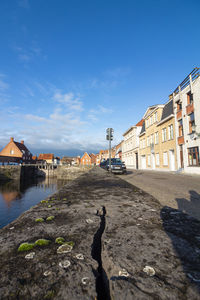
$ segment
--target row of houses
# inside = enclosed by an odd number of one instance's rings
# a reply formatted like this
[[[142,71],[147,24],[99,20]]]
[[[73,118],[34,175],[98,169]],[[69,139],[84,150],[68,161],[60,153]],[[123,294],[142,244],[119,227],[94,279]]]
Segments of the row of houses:
[[[178,171],[200,174],[200,160],[199,156],[200,142],[200,68],[195,68],[179,85],[169,97],[168,101],[164,104],[153,105],[147,108],[141,121],[134,126],[132,126],[123,134],[122,149],[122,159],[129,168],[155,170]]]

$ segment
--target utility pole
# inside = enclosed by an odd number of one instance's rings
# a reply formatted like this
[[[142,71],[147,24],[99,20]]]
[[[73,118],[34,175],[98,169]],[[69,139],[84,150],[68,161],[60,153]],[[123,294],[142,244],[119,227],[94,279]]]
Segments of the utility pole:
[[[111,172],[111,140],[113,140],[113,135],[114,131],[113,128],[107,128],[106,133],[107,133],[106,138],[109,142],[109,172]]]

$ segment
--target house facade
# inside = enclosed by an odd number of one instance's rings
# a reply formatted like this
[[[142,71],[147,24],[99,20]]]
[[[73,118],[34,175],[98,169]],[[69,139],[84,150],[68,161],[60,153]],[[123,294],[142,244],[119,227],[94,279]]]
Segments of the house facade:
[[[53,164],[54,162],[54,154],[49,153],[45,154],[45,153],[43,154],[39,154],[38,159],[40,161],[45,162],[43,163]]]
[[[81,158],[81,165],[92,165],[92,161],[90,156],[86,151]]]
[[[139,137],[139,161],[140,169],[156,169],[156,160],[155,153],[158,153],[160,149],[159,142],[157,142],[158,137],[159,135],[157,125],[159,121],[160,121],[162,116],[162,112],[164,105],[153,105],[148,108],[145,113],[143,117],[144,121],[142,127]],[[156,143],[154,143],[155,138],[156,139]]]
[[[126,166],[129,168],[138,169],[139,167],[138,152],[139,154],[139,135],[141,131],[142,125],[144,121],[145,120],[142,120],[139,122],[134,126],[132,126],[123,134],[124,140],[122,144],[122,161],[125,162]]]
[[[176,171],[177,169],[177,157],[176,144],[175,123],[173,101],[171,97],[168,102],[164,105],[161,118],[157,125],[158,131],[158,139],[159,151],[155,153],[155,164],[157,169],[168,171]],[[155,135],[154,144],[158,141],[156,141],[156,136]]]
[[[9,158],[11,162],[12,161],[20,162],[31,163],[32,159],[32,155],[31,153],[25,145],[23,139],[20,143],[15,141],[13,137],[11,137],[10,140],[10,142],[4,147],[0,153],[0,155],[3,159],[4,156],[6,160],[9,161]]]
[[[176,136],[177,158],[178,169],[183,171],[187,173],[191,173],[200,174],[200,158],[199,154],[200,148],[200,68],[195,68],[180,84],[175,90],[172,95],[174,103],[175,113]]]
[[[143,169],[169,171],[173,171],[177,170],[177,162],[175,130],[175,123],[173,105],[173,99],[169,98],[171,99],[164,105],[157,105],[149,107],[146,112],[144,116],[145,123],[143,125],[140,135],[140,168]]]

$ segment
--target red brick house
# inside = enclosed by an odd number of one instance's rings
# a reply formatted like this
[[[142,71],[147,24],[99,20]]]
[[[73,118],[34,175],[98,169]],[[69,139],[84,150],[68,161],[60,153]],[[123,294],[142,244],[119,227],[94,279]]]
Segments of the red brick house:
[[[92,165],[92,160],[90,156],[86,151],[81,158],[81,165]]]
[[[15,141],[13,137],[12,138],[11,136],[10,141],[3,149],[0,153],[1,158],[3,159],[4,157],[4,161],[8,161],[25,162],[31,162],[32,160],[32,154],[24,144],[24,143],[23,139],[20,143]]]
[[[96,155],[94,153],[90,153],[89,155],[91,158],[91,163],[92,165],[96,165]]]

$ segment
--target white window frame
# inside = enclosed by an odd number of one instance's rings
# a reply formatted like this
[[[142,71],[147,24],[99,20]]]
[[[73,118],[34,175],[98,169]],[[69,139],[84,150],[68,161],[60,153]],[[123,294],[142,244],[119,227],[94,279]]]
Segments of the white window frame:
[[[162,142],[166,142],[167,138],[166,127],[162,129]]]
[[[158,144],[159,142],[159,133],[157,131],[155,134],[155,144]]]
[[[168,166],[168,152],[163,152],[163,166]]]
[[[174,124],[172,124],[168,126],[168,140],[173,140],[174,138],[173,125]]]
[[[151,166],[151,155],[148,155],[147,158],[147,162],[148,166]]]
[[[156,166],[159,166],[160,164],[160,160],[159,153],[156,153]]]

